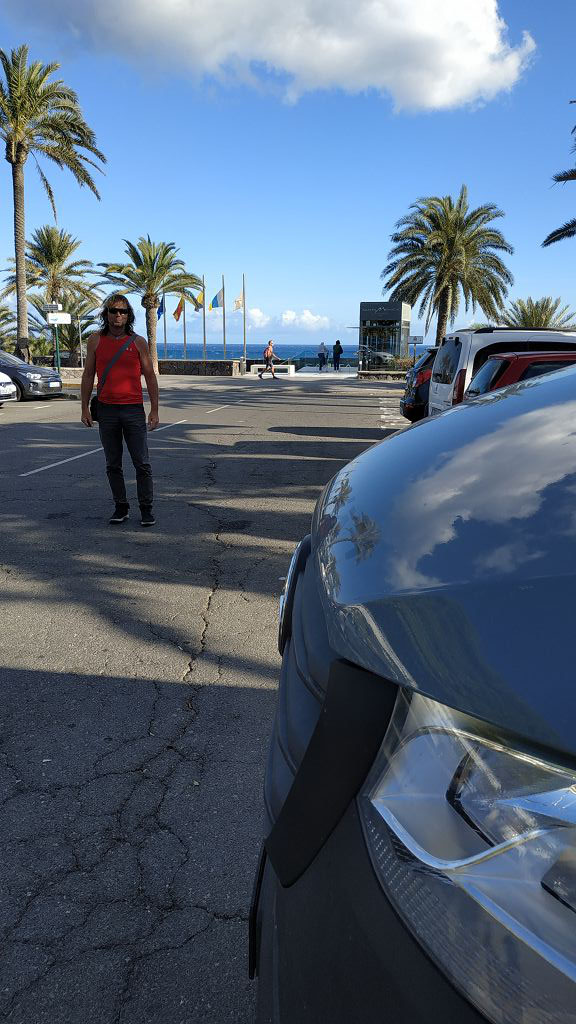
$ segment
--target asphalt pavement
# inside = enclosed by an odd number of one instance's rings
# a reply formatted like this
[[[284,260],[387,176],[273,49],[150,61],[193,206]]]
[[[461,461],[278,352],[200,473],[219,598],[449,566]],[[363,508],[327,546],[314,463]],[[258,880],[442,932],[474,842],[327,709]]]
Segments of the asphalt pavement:
[[[342,465],[399,425],[395,389],[348,380],[161,378],[161,429],[149,435],[156,494],[154,529],[140,527],[132,466],[125,462],[133,517],[119,527],[107,525],[112,508],[97,431],[81,426],[79,401],[68,399],[7,404],[0,410],[1,731],[0,754],[2,881],[0,888],[0,1016],[11,1024],[251,1024],[255,992],[247,977],[247,915],[261,829],[261,790],[280,662],[276,649],[277,605],[291,552],[309,528],[310,516],[322,487]]]

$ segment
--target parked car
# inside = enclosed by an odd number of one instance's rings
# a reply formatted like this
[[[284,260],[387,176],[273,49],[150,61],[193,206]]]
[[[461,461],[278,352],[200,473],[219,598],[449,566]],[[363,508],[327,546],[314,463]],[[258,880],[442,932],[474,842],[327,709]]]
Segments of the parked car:
[[[429,415],[435,415],[462,401],[464,393],[472,378],[489,357],[500,352],[539,351],[548,349],[556,351],[576,350],[576,333],[548,330],[526,331],[504,328],[482,328],[477,330],[464,329],[447,336],[442,341],[433,366],[429,395]]]
[[[464,394],[464,401],[508,385],[556,371],[576,362],[576,351],[554,352],[540,352],[502,353],[489,357],[472,379]]]
[[[10,353],[0,350],[0,371],[9,376],[16,388],[16,396],[18,400],[46,397],[53,397],[62,393],[62,381],[60,376],[54,369],[30,364]]]
[[[282,657],[278,705],[265,781],[266,834],[250,914],[250,964],[259,981],[257,1024],[573,1024],[576,1020],[576,690],[574,683],[573,612],[576,600],[576,534],[574,512],[576,481],[576,366],[476,399],[394,435],[352,461],[327,485],[314,513],[311,531],[294,553],[283,596],[279,640]]]
[[[16,388],[9,376],[4,373],[0,372],[0,408],[6,401],[16,401],[17,396],[16,393]]]
[[[412,422],[416,422],[427,415],[430,381],[433,365],[439,348],[435,347],[426,350],[415,363],[413,367],[407,371],[406,377],[405,392],[400,401],[400,413]]]

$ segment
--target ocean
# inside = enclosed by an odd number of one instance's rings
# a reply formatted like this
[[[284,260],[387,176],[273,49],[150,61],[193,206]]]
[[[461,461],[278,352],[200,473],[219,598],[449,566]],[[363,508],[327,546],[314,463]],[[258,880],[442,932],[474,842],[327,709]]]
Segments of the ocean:
[[[308,361],[317,361],[318,345],[301,345],[285,343],[276,343],[275,348],[275,354],[282,360],[304,358]],[[166,359],[179,359],[184,358],[182,342],[168,342],[166,348]],[[206,359],[211,360],[224,359],[222,342],[218,344],[208,343],[206,347]],[[186,348],[186,355],[188,359],[197,360],[203,358],[203,347],[201,343],[194,343],[188,342]],[[265,345],[261,344],[246,344],[246,354],[248,359],[261,360]],[[226,358],[239,359],[243,356],[243,343],[227,343],[226,350]],[[357,361],[358,351],[357,346],[343,344],[342,364],[349,360]],[[158,356],[161,359],[165,358],[163,342],[160,338],[157,342]],[[417,356],[428,346],[416,345]],[[327,346],[329,358],[331,358],[331,346]]]

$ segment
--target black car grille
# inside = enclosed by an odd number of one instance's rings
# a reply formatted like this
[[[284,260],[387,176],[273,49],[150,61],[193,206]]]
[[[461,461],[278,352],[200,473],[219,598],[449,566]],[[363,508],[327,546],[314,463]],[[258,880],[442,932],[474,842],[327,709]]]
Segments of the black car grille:
[[[317,589],[314,558],[309,557],[304,571],[297,582],[292,616],[292,634],[285,648],[280,679],[278,706],[271,743],[264,790],[265,805],[269,827],[273,825],[286,798],[315,728],[325,697],[330,667],[335,656],[329,645],[325,620]]]

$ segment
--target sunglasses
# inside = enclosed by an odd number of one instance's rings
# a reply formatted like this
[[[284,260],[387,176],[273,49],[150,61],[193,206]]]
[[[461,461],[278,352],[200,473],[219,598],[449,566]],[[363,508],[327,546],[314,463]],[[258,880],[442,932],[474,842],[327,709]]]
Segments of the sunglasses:
[[[118,307],[108,307],[107,313],[114,315],[128,315],[129,311],[127,309]]]

